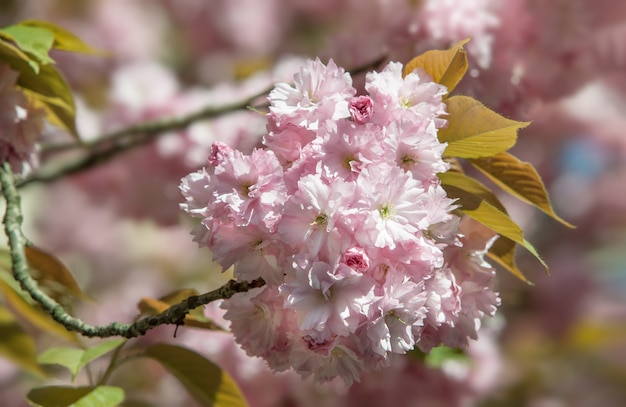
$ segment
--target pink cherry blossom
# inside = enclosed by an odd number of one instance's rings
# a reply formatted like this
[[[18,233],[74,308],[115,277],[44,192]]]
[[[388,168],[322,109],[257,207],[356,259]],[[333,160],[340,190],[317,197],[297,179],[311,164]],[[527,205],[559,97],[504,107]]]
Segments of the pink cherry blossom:
[[[340,179],[335,180],[331,183],[327,183],[319,175],[308,175],[301,178],[298,184],[300,188],[285,202],[284,211],[278,229],[278,236],[289,245],[298,250],[307,252],[312,256],[319,256],[324,259],[330,260],[338,255],[350,246],[353,240],[352,233],[343,214],[352,206],[354,199],[354,186]]]
[[[329,264],[321,262],[310,263],[305,261],[303,270],[298,264],[287,276],[294,275],[294,279],[281,287],[281,292],[286,296],[285,307],[296,311],[299,329],[315,339],[327,340],[336,336],[347,336],[354,333],[367,313],[367,309],[374,298],[373,292],[374,281],[365,276],[359,275],[344,277]],[[347,266],[339,263],[338,268]]]
[[[355,94],[350,75],[341,68],[337,67],[332,60],[325,66],[319,59],[314,61],[308,61],[307,65],[294,75],[294,86],[284,83],[278,83],[269,96],[271,112],[288,117],[294,124],[315,130],[319,121],[330,119],[334,120],[349,116],[347,98]]]
[[[186,201],[181,207],[201,221],[194,231],[195,240],[212,250],[214,258],[224,270],[233,267],[236,280],[264,279],[266,287],[234,296],[222,304],[236,339],[249,354],[263,357],[274,371],[292,368],[304,377],[312,376],[316,381],[330,381],[340,377],[349,386],[365,372],[390,365],[392,354],[403,354],[417,346],[425,351],[442,343],[452,346],[467,346],[467,338],[475,338],[482,316],[493,315],[499,302],[492,285],[493,268],[482,258],[493,241],[493,234],[476,223],[461,221],[452,212],[456,207],[440,184],[437,174],[449,169],[442,156],[446,146],[438,141],[437,132],[445,122],[445,104],[441,101],[446,89],[418,70],[402,78],[402,65],[392,62],[381,72],[368,73],[366,88],[370,94],[355,98],[350,76],[331,62],[326,66],[318,60],[309,62],[296,74],[293,86],[281,83],[271,93],[265,147],[246,154],[221,144],[213,144],[207,169],[185,176],[180,187]]]

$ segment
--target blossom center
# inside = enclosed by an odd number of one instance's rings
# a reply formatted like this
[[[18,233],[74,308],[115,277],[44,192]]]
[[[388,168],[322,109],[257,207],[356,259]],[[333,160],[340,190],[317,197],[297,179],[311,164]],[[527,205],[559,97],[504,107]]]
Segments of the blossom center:
[[[393,212],[393,207],[391,204],[387,203],[379,208],[379,212],[382,219],[386,219],[392,215],[394,211]]]
[[[314,226],[327,225],[328,221],[328,215],[324,213],[322,213],[317,216],[311,224],[311,226]]]
[[[250,189],[253,184],[245,183],[247,184],[242,184],[241,187],[240,191],[243,196],[249,196],[250,190]]]
[[[249,245],[250,246],[252,250],[257,250],[257,249],[263,242],[263,240],[262,239],[258,239],[258,240],[250,242]]]
[[[415,164],[419,163],[419,159],[418,161],[415,156],[409,154],[405,154],[407,155],[402,156],[400,162],[401,160],[401,166],[404,168],[408,167]]]

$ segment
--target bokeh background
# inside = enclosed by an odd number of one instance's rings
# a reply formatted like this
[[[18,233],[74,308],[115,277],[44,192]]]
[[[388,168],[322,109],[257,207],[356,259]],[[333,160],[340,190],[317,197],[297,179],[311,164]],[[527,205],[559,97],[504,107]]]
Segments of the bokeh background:
[[[307,57],[331,58],[349,70],[383,59],[405,62],[427,49],[445,48],[469,36],[470,70],[455,93],[474,96],[491,108],[511,118],[534,122],[520,133],[514,154],[537,167],[549,190],[557,213],[578,227],[568,229],[529,206],[503,195],[505,205],[550,266],[550,277],[536,260],[520,251],[518,265],[535,284],[530,287],[500,269],[497,281],[503,304],[496,318],[486,322],[480,339],[472,344],[464,356],[426,367],[416,356],[399,359],[391,369],[367,377],[349,390],[333,385],[317,386],[290,373],[272,374],[261,360],[246,357],[228,334],[183,327],[174,339],[172,327],[162,327],[137,341],[137,347],[162,340],[190,347],[219,364],[235,378],[252,406],[518,406],[549,407],[626,406],[626,2],[617,0],[38,0],[1,0],[0,27],[35,17],[61,25],[108,55],[53,55],[76,95],[80,136],[89,141],[131,125],[243,100],[279,81],[287,81]],[[197,122],[183,130],[162,135],[152,143],[124,152],[105,164],[55,182],[32,184],[24,188],[27,233],[35,243],[63,259],[93,301],[76,301],[73,312],[93,324],[133,320],[141,297],[159,297],[177,288],[193,288],[203,293],[228,279],[211,261],[211,254],[197,248],[189,233],[194,223],[177,208],[182,199],[177,189],[181,177],[202,166],[212,141],[219,140],[248,151],[258,144],[266,126],[262,115],[245,109],[215,119]],[[195,406],[183,387],[157,365],[147,361],[122,367],[111,380],[127,390],[128,406]],[[0,406],[27,406],[23,395],[36,384],[69,382],[61,376],[43,381],[30,375],[0,355]],[[48,128],[42,146],[68,141],[67,135]],[[58,340],[29,327],[42,350]],[[65,156],[46,154],[43,163],[54,168]],[[210,305],[204,312],[220,321],[220,310]]]

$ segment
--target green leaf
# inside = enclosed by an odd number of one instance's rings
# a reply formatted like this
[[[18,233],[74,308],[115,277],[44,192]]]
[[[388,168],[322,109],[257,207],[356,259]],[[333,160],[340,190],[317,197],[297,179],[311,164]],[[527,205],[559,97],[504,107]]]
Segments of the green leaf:
[[[467,364],[470,362],[470,358],[461,350],[457,348],[452,348],[442,345],[437,347],[432,348],[429,353],[425,356],[424,361],[425,365],[432,368],[441,368],[446,361],[453,360]]]
[[[197,353],[188,349],[168,344],[156,344],[146,349],[145,356],[155,359],[179,380],[190,393],[202,406],[237,407],[248,406],[238,387],[229,375],[216,365]]]
[[[31,55],[37,59],[40,64],[49,64],[54,62],[48,54],[54,42],[54,34],[49,30],[41,27],[29,26],[18,24],[0,29],[4,34],[8,34],[13,42],[23,51]]]
[[[531,122],[520,122],[508,119],[487,108],[480,102],[470,97],[464,96],[453,96],[446,100],[448,111],[448,126],[439,130],[438,135],[440,141],[449,143],[443,156],[466,158],[476,158],[490,156],[506,151],[516,143],[518,130],[527,126]]]
[[[466,39],[459,42],[453,47],[448,50],[434,50],[428,51],[412,59],[405,67],[403,72],[403,76],[407,75],[417,68],[422,68],[432,77],[434,81],[447,87],[449,94],[456,87],[465,74],[468,68],[468,62],[466,53],[463,46],[471,40]]]
[[[78,37],[69,31],[61,27],[46,21],[32,19],[34,20],[30,20],[22,21],[19,25],[31,27],[37,27],[45,29],[49,31],[53,34],[54,41],[53,48],[58,50],[90,54],[96,54],[103,55],[102,51],[93,48],[84,42]]]
[[[125,399],[124,390],[120,388],[111,386],[83,387],[55,386],[50,386],[32,389],[27,396],[29,402],[32,406],[39,407],[117,407]]]
[[[25,370],[42,377],[46,375],[37,362],[36,357],[36,345],[34,340],[17,322],[11,313],[8,309],[0,305],[0,354],[12,361]]]
[[[509,216],[478,196],[453,186],[445,187],[447,193],[450,198],[456,198],[461,205],[460,212],[471,217],[500,235],[509,239],[525,248],[538,259],[543,266],[548,270],[547,265],[539,255],[534,247],[524,237],[521,229]],[[525,282],[528,280],[524,277],[522,278]]]
[[[504,190],[525,202],[535,206],[553,218],[566,226],[573,228],[574,226],[559,217],[554,211],[550,202],[547,191],[542,180],[533,166],[529,163],[520,161],[519,159],[508,153],[501,153],[493,156],[469,160],[473,165]]]
[[[71,273],[59,259],[39,248],[35,246],[27,246],[24,250],[29,266],[33,272],[32,274],[42,289],[53,298],[58,301],[65,296],[74,296],[87,299],[87,295],[82,292]]]
[[[90,362],[102,356],[125,343],[127,339],[113,339],[99,344],[86,350],[64,347],[56,347],[48,349],[41,354],[37,359],[40,364],[57,364],[66,367],[72,374],[72,381],[84,366]]]
[[[0,294],[2,294],[7,305],[25,321],[37,328],[58,338],[74,343],[79,343],[78,339],[74,333],[67,330],[60,324],[53,320],[51,316],[45,312],[38,306],[30,302],[25,299],[28,294],[10,284],[3,279],[0,279]]]

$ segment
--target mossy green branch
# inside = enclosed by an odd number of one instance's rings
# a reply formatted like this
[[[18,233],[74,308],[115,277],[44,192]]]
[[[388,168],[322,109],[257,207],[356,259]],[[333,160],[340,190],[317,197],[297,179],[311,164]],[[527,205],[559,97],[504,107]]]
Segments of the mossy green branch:
[[[231,280],[221,287],[204,294],[191,296],[177,304],[172,306],[162,313],[144,318],[134,323],[123,323],[115,322],[107,325],[97,326],[90,325],[79,319],[68,314],[62,306],[49,296],[41,291],[36,281],[31,277],[24,249],[28,242],[21,230],[22,221],[21,198],[17,190],[12,172],[9,164],[5,162],[0,170],[0,181],[6,202],[6,211],[4,219],[5,232],[8,239],[12,263],[13,276],[24,290],[56,321],[67,329],[88,337],[110,337],[117,336],[129,338],[141,336],[151,329],[165,324],[183,325],[185,316],[192,310],[198,307],[220,299],[227,299],[240,292],[263,286],[265,282],[260,278],[250,282],[239,282]]]

